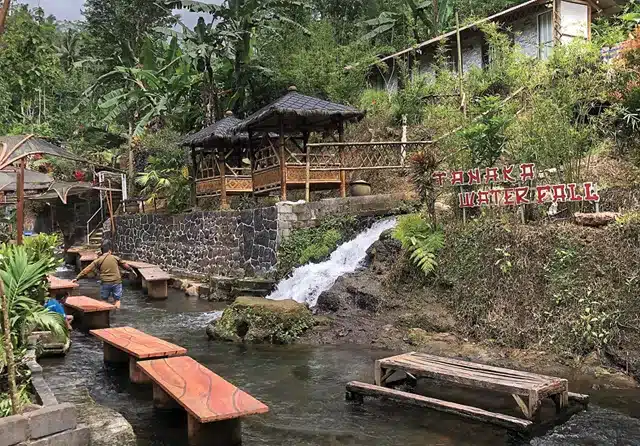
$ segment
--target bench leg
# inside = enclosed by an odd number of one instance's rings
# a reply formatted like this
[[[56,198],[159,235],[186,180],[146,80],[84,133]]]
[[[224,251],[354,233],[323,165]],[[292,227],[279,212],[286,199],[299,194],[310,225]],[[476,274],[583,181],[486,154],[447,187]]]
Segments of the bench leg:
[[[146,291],[148,287],[148,284],[146,280],[142,278],[141,279],[141,287],[142,287],[144,291]]]
[[[129,361],[129,355],[125,352],[105,342],[103,344],[103,348],[104,362],[108,363],[125,364]]]
[[[238,446],[242,444],[241,431],[241,419],[238,418],[207,423],[201,423],[191,415],[188,415],[188,430],[189,446]]]
[[[96,329],[110,328],[110,311],[100,311],[98,312],[83,313],[82,320],[84,328],[89,330]]]
[[[145,384],[152,383],[150,379],[138,366],[138,360],[131,355],[129,358],[129,375],[131,383],[140,384]]]
[[[176,409],[180,407],[177,402],[158,385],[154,381],[153,386],[153,398],[154,408],[162,410],[169,410]]]
[[[156,299],[166,299],[168,296],[168,289],[167,280],[161,280],[159,281],[147,282],[148,292],[149,297]]]

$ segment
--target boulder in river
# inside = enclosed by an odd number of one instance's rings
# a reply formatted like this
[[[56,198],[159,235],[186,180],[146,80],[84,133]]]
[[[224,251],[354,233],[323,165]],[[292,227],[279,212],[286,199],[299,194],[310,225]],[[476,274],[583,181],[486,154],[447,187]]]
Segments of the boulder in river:
[[[593,407],[574,416],[564,424],[555,427],[552,431],[541,437],[533,439],[529,445],[533,446],[575,446],[592,445],[596,446],[623,445],[640,445],[640,420],[625,415],[616,411],[595,407]]]
[[[235,342],[286,344],[293,343],[303,333],[314,325],[314,320],[311,311],[304,305],[292,300],[271,300],[260,297],[238,297],[235,302],[226,308],[222,316],[216,324],[207,329],[208,334],[214,339]]]

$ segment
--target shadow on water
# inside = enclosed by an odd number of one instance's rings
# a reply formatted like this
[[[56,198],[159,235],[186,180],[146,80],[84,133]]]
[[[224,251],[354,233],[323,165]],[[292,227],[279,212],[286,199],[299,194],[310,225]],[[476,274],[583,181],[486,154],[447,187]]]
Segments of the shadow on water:
[[[260,346],[225,344],[207,341],[204,329],[212,314],[222,307],[171,291],[167,301],[148,301],[141,291],[126,286],[122,309],[112,317],[112,326],[129,325],[187,348],[190,356],[270,406],[270,414],[249,417],[243,421],[243,445],[341,446],[354,445],[453,446],[510,445],[520,443],[505,431],[440,413],[369,400],[363,406],[344,402],[345,383],[351,380],[373,381],[373,360],[389,355],[388,351],[346,347]],[[153,408],[150,387],[129,384],[126,370],[109,368],[103,364],[101,343],[89,336],[74,331],[72,348],[66,358],[42,360],[42,364],[49,383],[61,401],[81,401],[88,393],[99,403],[121,412],[133,426],[141,446],[187,445],[185,414],[156,412]],[[98,285],[93,281],[83,281],[79,293],[94,297],[98,296]]]

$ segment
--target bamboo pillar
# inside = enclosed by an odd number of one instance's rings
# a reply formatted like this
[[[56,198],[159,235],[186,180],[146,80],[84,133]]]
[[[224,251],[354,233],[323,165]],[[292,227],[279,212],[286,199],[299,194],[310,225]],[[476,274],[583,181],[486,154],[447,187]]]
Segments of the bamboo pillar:
[[[25,158],[20,159],[20,166],[17,172],[17,211],[16,226],[17,228],[16,241],[19,246],[23,243],[24,221],[24,186],[25,164]]]
[[[344,147],[340,146],[340,196],[344,199],[346,196],[346,172],[344,169]],[[339,138],[339,142],[342,143],[344,142],[344,124],[341,120],[338,128]]]
[[[309,132],[303,132],[303,145],[305,150],[306,156],[305,182],[305,200],[310,203],[310,148],[308,142],[309,136]]]
[[[192,167],[192,175],[191,190],[191,194],[192,206],[196,209],[198,205],[197,194],[197,174],[198,170],[197,155],[194,147],[191,149]]]
[[[255,157],[254,153],[252,139],[253,141],[253,135],[251,131],[252,130],[248,130],[248,135],[249,139],[248,143],[248,147],[251,175],[252,183],[252,194],[255,203],[255,195],[256,197],[255,188]]]
[[[221,152],[218,150],[216,154],[221,182],[220,183],[220,191],[221,195],[220,208],[223,209],[228,209],[229,207],[227,200],[226,175],[226,162],[224,150]]]
[[[286,154],[285,142],[284,127],[284,122],[282,116],[280,118],[280,145],[279,149],[280,157],[280,170],[281,192],[281,201],[287,201],[287,183],[286,185],[287,177]]]

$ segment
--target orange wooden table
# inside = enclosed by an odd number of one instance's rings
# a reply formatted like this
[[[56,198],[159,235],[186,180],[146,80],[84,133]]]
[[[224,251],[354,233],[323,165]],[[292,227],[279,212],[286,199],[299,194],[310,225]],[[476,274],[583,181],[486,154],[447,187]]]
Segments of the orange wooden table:
[[[118,327],[105,329],[91,330],[90,333],[103,341],[105,362],[112,362],[119,363],[128,362],[131,381],[135,383],[149,382],[146,375],[141,372],[138,366],[140,360],[160,358],[183,355],[188,351],[184,348],[150,335],[131,327]]]
[[[157,299],[166,299],[168,296],[168,281],[172,278],[169,274],[157,267],[150,268],[143,268],[138,270],[142,278],[142,287],[147,290],[149,297]]]
[[[188,412],[188,423],[189,445],[194,446],[206,445],[210,446],[241,445],[241,417],[268,412],[269,408],[265,405],[189,357],[184,356],[140,362],[138,366],[152,380],[154,405],[158,408],[170,408],[177,403]]]
[[[101,301],[84,296],[70,296],[65,300],[64,304],[69,313],[74,314],[74,321],[79,321],[83,329],[87,330],[105,328],[109,327],[110,323],[109,316],[111,310],[115,310],[115,306],[103,301]]]
[[[76,283],[75,283],[70,280],[61,279],[51,275],[50,274],[47,278],[49,285],[48,287],[50,296],[67,296],[72,294],[73,290],[80,286]]]

